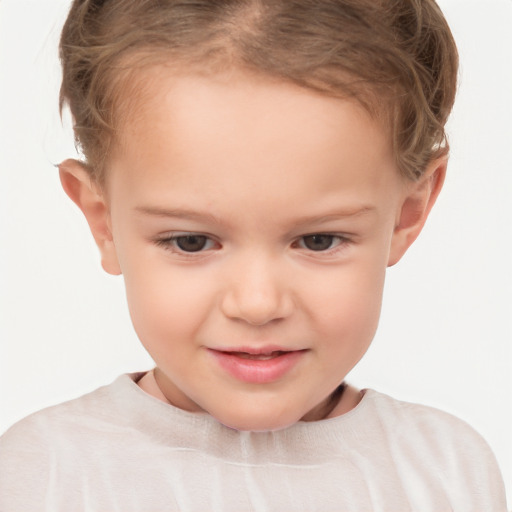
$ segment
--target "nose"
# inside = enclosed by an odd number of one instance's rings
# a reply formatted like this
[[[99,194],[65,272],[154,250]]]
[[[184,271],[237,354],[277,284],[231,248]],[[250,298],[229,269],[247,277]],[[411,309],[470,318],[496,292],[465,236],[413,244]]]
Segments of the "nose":
[[[222,311],[228,318],[240,320],[255,326],[265,325],[273,321],[285,319],[293,312],[293,300],[289,281],[274,260],[260,255],[255,255],[249,258],[244,258],[230,266],[228,276],[225,281],[226,286],[222,300]]]

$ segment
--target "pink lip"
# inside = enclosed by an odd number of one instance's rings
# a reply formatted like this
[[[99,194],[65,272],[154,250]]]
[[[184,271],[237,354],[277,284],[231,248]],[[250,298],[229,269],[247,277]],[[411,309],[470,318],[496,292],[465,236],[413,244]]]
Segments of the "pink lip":
[[[207,349],[215,358],[221,367],[234,377],[244,382],[260,384],[273,382],[279,380],[293,368],[305,354],[307,350],[295,350],[287,351],[282,348],[276,347],[262,347],[258,348],[244,347],[239,347],[232,349]],[[248,359],[241,356],[241,353],[249,354],[255,356],[274,353],[276,355],[270,359]]]

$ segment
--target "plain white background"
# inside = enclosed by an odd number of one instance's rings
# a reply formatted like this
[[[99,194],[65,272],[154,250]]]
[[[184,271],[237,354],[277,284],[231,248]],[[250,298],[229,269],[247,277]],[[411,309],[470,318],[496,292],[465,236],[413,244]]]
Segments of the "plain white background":
[[[348,378],[355,386],[375,388],[398,398],[440,407],[468,421],[488,440],[501,465],[510,498],[512,494],[512,217],[512,0],[439,0],[459,45],[461,61],[460,86],[455,109],[449,124],[452,154],[446,186],[422,235],[402,261],[388,273],[381,324],[372,348]],[[60,189],[55,163],[76,155],[67,121],[62,127],[57,110],[60,70],[55,47],[70,0],[1,0],[0,11],[0,433],[17,420],[38,409],[82,394],[113,380],[120,373],[151,368],[151,360],[141,348],[132,329],[126,307],[122,280],[102,273],[98,256],[84,219]]]

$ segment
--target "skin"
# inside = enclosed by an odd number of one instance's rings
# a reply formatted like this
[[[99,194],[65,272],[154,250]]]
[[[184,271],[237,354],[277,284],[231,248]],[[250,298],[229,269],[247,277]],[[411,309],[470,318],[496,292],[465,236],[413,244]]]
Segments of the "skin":
[[[80,163],[69,160],[61,165],[61,178],[65,190],[84,212],[101,252],[103,268],[111,274],[123,274],[131,317],[139,338],[157,365],[138,384],[152,396],[191,412],[205,411],[226,425],[241,430],[272,430],[284,428],[298,421],[312,421],[341,415],[356,406],[361,396],[350,387],[334,405],[328,398],[368,349],[378,324],[386,268],[399,260],[420,231],[443,183],[446,160],[433,161],[420,182],[405,181],[399,174],[385,128],[367,114],[357,103],[328,97],[288,84],[239,73],[214,76],[174,75],[168,70],[156,69],[144,95],[132,100],[132,115],[122,127],[115,152],[111,154],[105,188],[92,183]],[[296,362],[282,376],[269,382],[245,382],[226,371],[212,354],[217,350],[262,350],[271,346],[283,351],[300,351]],[[178,238],[192,233],[203,238]],[[201,246],[205,247],[193,252],[182,249]]]

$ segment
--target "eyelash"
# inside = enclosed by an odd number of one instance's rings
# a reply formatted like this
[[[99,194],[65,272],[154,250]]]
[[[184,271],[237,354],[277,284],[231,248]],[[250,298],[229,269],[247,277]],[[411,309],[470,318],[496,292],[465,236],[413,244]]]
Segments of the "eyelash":
[[[154,240],[156,245],[170,251],[185,257],[197,257],[212,249],[212,245],[221,245],[206,234],[192,232],[188,233],[177,233]],[[305,235],[300,237],[292,243],[292,248],[299,248],[311,254],[326,255],[332,256],[343,250],[352,243],[351,239],[345,235],[319,232]],[[184,250],[177,245],[180,239],[193,238],[193,237],[204,238],[206,246],[194,251],[188,251]],[[314,237],[331,237],[331,245],[324,250],[318,250],[310,249],[304,246],[304,240]]]
[[[340,250],[344,249],[350,242],[350,239],[346,236],[338,234],[326,233],[313,233],[301,237],[291,246],[295,247],[299,247],[306,250],[311,253],[328,254],[330,255],[335,254]],[[330,238],[330,246],[323,250],[315,250],[307,247],[301,247],[301,244],[304,244],[305,240],[309,238],[311,239],[315,237],[326,237]]]
[[[216,243],[212,238],[206,235],[199,233],[180,233],[174,234],[160,238],[155,240],[156,245],[162,247],[167,250],[189,257],[196,256],[211,248],[210,246],[206,249],[203,247],[196,251],[188,251],[184,250],[177,245],[180,239],[192,238],[205,238],[205,245],[211,245]]]

